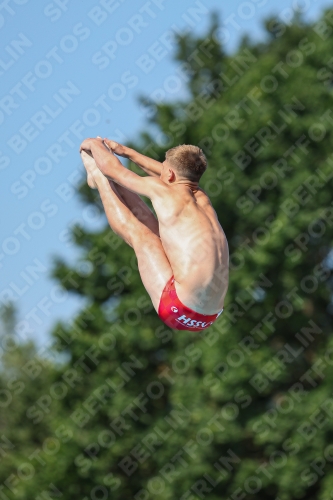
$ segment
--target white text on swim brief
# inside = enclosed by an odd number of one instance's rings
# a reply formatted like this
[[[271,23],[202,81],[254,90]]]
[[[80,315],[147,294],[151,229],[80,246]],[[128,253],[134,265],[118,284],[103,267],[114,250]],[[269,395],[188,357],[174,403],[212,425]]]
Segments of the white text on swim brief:
[[[195,328],[199,327],[203,328],[212,324],[214,322],[213,321],[205,323],[207,322],[198,321],[190,318],[189,318],[184,315],[181,316],[177,318],[178,323],[179,322],[186,325],[187,327],[191,327]]]

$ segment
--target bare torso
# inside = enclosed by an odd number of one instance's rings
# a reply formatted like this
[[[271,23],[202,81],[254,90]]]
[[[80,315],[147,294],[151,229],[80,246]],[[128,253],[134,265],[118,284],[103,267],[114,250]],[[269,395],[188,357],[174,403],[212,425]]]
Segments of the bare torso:
[[[228,285],[228,271],[229,257],[227,240],[210,200],[201,188],[193,189],[183,184],[169,186],[167,195],[153,204],[159,221],[160,238],[174,274],[176,291],[179,298],[185,305],[202,314],[215,314],[223,308]]]

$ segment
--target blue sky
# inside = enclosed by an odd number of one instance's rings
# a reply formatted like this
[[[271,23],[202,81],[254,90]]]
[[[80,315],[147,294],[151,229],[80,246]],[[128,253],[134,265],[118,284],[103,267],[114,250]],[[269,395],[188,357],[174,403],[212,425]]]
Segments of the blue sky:
[[[146,111],[139,105],[138,97],[163,95],[165,99],[179,98],[185,91],[184,84],[172,90],[168,85],[169,77],[177,75],[177,67],[173,60],[172,32],[188,30],[198,33],[206,31],[211,10],[218,11],[225,28],[227,52],[235,50],[242,35],[246,33],[254,40],[263,40],[262,19],[276,13],[286,23],[295,9],[303,10],[306,19],[315,20],[324,8],[333,7],[332,1],[318,0],[276,1],[268,0],[233,1],[199,0],[157,0],[133,2],[126,0],[90,0],[80,3],[69,0],[34,2],[30,0],[9,0],[0,5],[0,28],[1,32],[0,65],[1,90],[0,97],[0,122],[1,130],[0,153],[1,196],[0,273],[1,277],[0,303],[11,298],[17,306],[21,322],[20,337],[33,337],[40,345],[48,342],[50,328],[56,319],[71,321],[81,304],[76,298],[59,294],[56,284],[49,276],[53,256],[61,256],[71,262],[78,256],[77,251],[68,241],[68,230],[75,221],[97,228],[104,222],[93,209],[81,206],[73,189],[82,179],[84,172],[78,152],[82,138],[100,135],[123,141],[136,138],[147,125]]]

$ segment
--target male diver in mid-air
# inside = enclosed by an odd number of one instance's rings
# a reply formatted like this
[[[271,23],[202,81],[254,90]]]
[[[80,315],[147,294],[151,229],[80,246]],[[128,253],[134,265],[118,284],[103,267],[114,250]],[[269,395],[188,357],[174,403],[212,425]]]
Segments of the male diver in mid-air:
[[[87,180],[90,187],[98,189],[108,221],[113,231],[135,250],[142,281],[161,320],[171,328],[181,330],[200,331],[211,325],[223,311],[225,295],[227,291],[229,255],[226,237],[208,197],[199,186],[199,181],[206,168],[206,159],[201,149],[191,145],[180,145],[167,151],[165,161],[161,163],[113,141],[99,138],[85,139],[80,146],[81,157],[87,172]],[[148,176],[140,176],[123,166],[115,154],[129,159],[140,167]],[[149,197],[157,215],[157,219],[145,203],[140,196]]]

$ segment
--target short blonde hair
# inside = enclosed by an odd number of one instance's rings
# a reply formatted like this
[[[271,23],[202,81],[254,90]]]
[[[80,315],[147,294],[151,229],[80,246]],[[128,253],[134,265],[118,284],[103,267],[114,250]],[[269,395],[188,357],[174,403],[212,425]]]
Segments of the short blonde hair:
[[[203,151],[199,147],[192,145],[187,145],[183,144],[169,149],[166,153],[166,159],[175,169],[179,175],[193,182],[198,182],[205,171],[207,167],[207,161]]]

